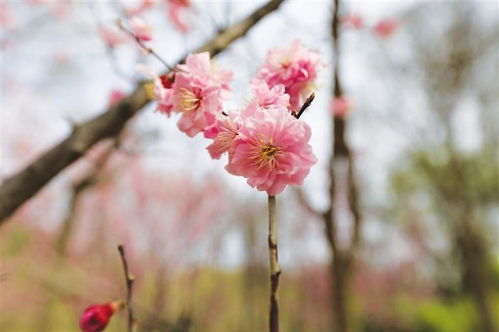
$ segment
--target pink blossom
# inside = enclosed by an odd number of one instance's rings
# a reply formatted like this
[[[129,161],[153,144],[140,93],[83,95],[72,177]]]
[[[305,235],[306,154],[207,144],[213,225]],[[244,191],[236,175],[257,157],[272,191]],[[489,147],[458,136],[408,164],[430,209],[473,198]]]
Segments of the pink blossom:
[[[7,29],[15,29],[17,25],[17,24],[16,20],[11,11],[7,6],[5,3],[0,3],[0,27]]]
[[[202,131],[207,127],[214,124],[216,113],[220,111],[222,102],[219,87],[207,85],[202,81],[190,78],[182,73],[176,75],[175,83],[173,86],[173,109],[182,114],[178,124],[179,129],[191,137]]]
[[[232,144],[232,149],[226,169],[229,173],[247,178],[247,183],[261,191],[265,191],[270,195],[276,195],[283,191],[287,184],[300,185],[308,174],[312,165],[316,163],[316,159],[308,142],[311,135],[310,127],[304,121],[294,118],[285,107],[274,107],[267,109],[257,108],[251,116],[245,117]]]
[[[130,20],[130,27],[132,32],[136,38],[142,41],[148,41],[152,40],[152,27],[147,23],[139,17],[135,17]]]
[[[182,114],[177,124],[180,130],[184,132],[191,137],[215,124],[216,120],[216,114],[220,113],[223,101],[227,96],[229,89],[229,82],[232,78],[232,73],[215,67],[211,64],[209,53],[206,52],[197,54],[191,54],[187,57],[185,65],[178,65],[174,80],[170,88],[164,85],[165,82],[157,79],[155,81],[155,92],[160,111],[168,115],[173,111]]]
[[[126,95],[124,92],[118,89],[113,89],[110,93],[108,99],[108,105],[111,106],[112,106],[120,102]]]
[[[168,15],[174,25],[180,32],[184,33],[188,33],[189,28],[182,17],[183,15],[191,6],[190,0],[167,0],[168,4]]]
[[[363,26],[363,17],[358,14],[350,14],[345,16],[341,19],[341,23],[346,27],[358,30],[362,28]]]
[[[190,54],[186,59],[185,64],[177,66],[174,76],[162,77],[156,76],[143,66],[139,67],[138,70],[144,72],[154,80],[154,90],[155,98],[158,103],[158,110],[164,114],[169,115],[173,112],[180,113],[181,117],[177,124],[180,130],[184,132],[189,136],[193,136],[200,132],[205,131],[216,123],[216,115],[221,112],[223,100],[226,98],[229,91],[229,83],[232,78],[232,73],[228,71],[215,67],[210,60],[210,56],[208,52],[196,54]]]
[[[227,152],[230,156],[232,153],[232,146],[234,140],[238,134],[239,124],[239,117],[234,113],[229,113],[227,116],[223,115],[219,115],[215,125],[206,129],[204,133],[206,138],[213,138],[213,143],[208,146],[207,149],[212,159],[219,159],[221,155]]]
[[[127,39],[125,35],[115,29],[113,29],[106,27],[100,27],[99,29],[99,33],[101,37],[104,41],[109,47],[114,47],[127,41]]]
[[[348,97],[344,96],[340,96],[333,99],[331,105],[331,110],[334,116],[343,117],[345,117],[353,107],[353,103]]]
[[[130,17],[131,17],[142,14],[145,11],[149,9],[154,6],[155,2],[155,0],[141,0],[139,4],[135,7],[126,9],[126,15]]]
[[[209,127],[204,130],[204,136],[207,138],[213,139],[213,143],[208,146],[207,149],[213,159],[219,159],[221,155],[227,152],[230,158],[232,154],[233,150],[232,148],[234,140],[239,133],[239,129],[244,123],[245,119],[255,116],[255,118],[260,119],[263,115],[262,111],[267,109],[259,104],[257,100],[252,100],[245,108],[238,112],[218,113],[215,124]],[[282,110],[282,105],[276,105],[276,107],[280,106]]]
[[[268,84],[263,80],[258,79],[254,79],[251,83],[251,88],[255,99],[259,106],[263,108],[268,108],[274,106],[280,106],[289,107],[289,95],[285,93],[285,86],[281,84],[278,84],[270,88]]]
[[[213,64],[210,60],[210,54],[207,52],[201,52],[203,53],[191,54],[186,58],[185,64],[178,65],[178,70],[198,80],[206,80],[208,84],[218,86],[223,90],[224,94],[230,90],[229,84],[233,75],[231,71],[222,69],[215,66]]]
[[[27,0],[28,3],[33,5],[37,5],[46,3],[49,1],[47,0]]]
[[[387,38],[393,34],[396,30],[399,27],[400,23],[398,20],[391,18],[385,18],[374,25],[373,29],[373,33],[379,37],[382,38]]]
[[[169,116],[171,115],[173,108],[173,90],[169,87],[164,85],[163,81],[165,81],[160,77],[156,77],[153,82],[154,99],[156,100],[157,104],[157,111],[166,115]]]
[[[278,84],[284,85],[285,91],[290,97],[290,102],[291,110],[296,110],[300,107],[316,80],[318,71],[325,66],[319,54],[302,47],[299,40],[295,40],[287,48],[276,48],[269,50],[265,62],[257,74],[257,78],[265,80],[271,89]]]
[[[138,64],[136,70],[147,77],[152,80],[153,84],[153,90],[154,98],[157,103],[157,108],[156,110],[170,117],[173,109],[173,92],[171,88],[173,84],[175,76],[175,72],[171,72],[165,75],[158,76],[148,67],[142,64]]]

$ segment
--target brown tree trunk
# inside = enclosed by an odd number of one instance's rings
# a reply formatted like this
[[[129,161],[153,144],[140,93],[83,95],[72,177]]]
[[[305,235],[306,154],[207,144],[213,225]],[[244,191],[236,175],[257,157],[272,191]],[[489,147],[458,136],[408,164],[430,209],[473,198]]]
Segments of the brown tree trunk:
[[[331,265],[332,285],[332,306],[334,318],[333,323],[334,332],[345,332],[349,331],[348,318],[348,274],[347,267],[345,264],[345,259],[341,254],[337,254],[334,258]]]

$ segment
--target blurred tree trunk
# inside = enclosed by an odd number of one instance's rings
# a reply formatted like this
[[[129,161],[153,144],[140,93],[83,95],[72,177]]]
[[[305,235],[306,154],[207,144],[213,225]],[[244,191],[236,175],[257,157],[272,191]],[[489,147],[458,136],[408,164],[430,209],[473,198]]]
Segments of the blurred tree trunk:
[[[488,288],[488,274],[486,249],[484,245],[484,239],[476,230],[471,227],[473,220],[464,214],[461,222],[463,227],[457,233],[455,242],[460,252],[462,268],[462,277],[466,287],[472,295],[479,315],[482,327],[482,331],[487,332],[492,332],[496,331],[494,324],[494,319],[490,303]]]
[[[346,138],[347,120],[344,116],[333,115],[332,126],[333,141],[329,164],[329,190],[330,204],[327,210],[322,215],[331,252],[330,274],[331,280],[331,303],[333,318],[333,329],[337,332],[347,332],[352,329],[349,325],[350,315],[349,311],[350,281],[355,255],[360,243],[360,232],[362,217],[360,210],[357,185],[354,170],[354,160]],[[339,24],[340,0],[334,0],[334,5],[331,23],[331,34],[334,57],[333,62],[333,98],[343,97],[343,93],[339,75],[339,60],[340,56],[339,37]],[[345,197],[348,203],[347,207],[351,216],[352,228],[350,243],[345,247],[339,245],[335,201],[340,196]],[[347,184],[341,187],[342,182]]]

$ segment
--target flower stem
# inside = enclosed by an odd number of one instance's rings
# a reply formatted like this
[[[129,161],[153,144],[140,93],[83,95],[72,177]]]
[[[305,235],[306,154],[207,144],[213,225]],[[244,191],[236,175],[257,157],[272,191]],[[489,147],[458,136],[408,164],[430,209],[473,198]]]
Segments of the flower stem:
[[[270,195],[268,196],[269,218],[269,230],[268,241],[269,251],[270,273],[271,288],[270,297],[269,329],[270,332],[279,332],[279,318],[278,297],[279,277],[281,273],[278,261],[277,233],[276,220],[276,197]]]

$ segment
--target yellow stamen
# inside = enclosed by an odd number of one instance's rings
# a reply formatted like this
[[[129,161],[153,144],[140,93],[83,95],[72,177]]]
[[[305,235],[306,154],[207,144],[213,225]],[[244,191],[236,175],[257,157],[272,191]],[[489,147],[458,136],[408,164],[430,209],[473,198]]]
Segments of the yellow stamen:
[[[179,106],[179,110],[183,112],[193,111],[197,109],[199,107],[200,103],[200,98],[198,98],[196,94],[191,91],[187,89],[183,88],[182,90],[181,88],[181,101]]]
[[[262,143],[255,147],[254,154],[251,159],[253,159],[258,167],[258,169],[266,167],[273,169],[277,166],[277,161],[276,159],[281,150],[277,147],[270,143],[266,143],[260,142]]]
[[[154,88],[154,84],[151,82],[149,82],[145,84],[146,93],[148,98],[151,100],[155,98]]]

